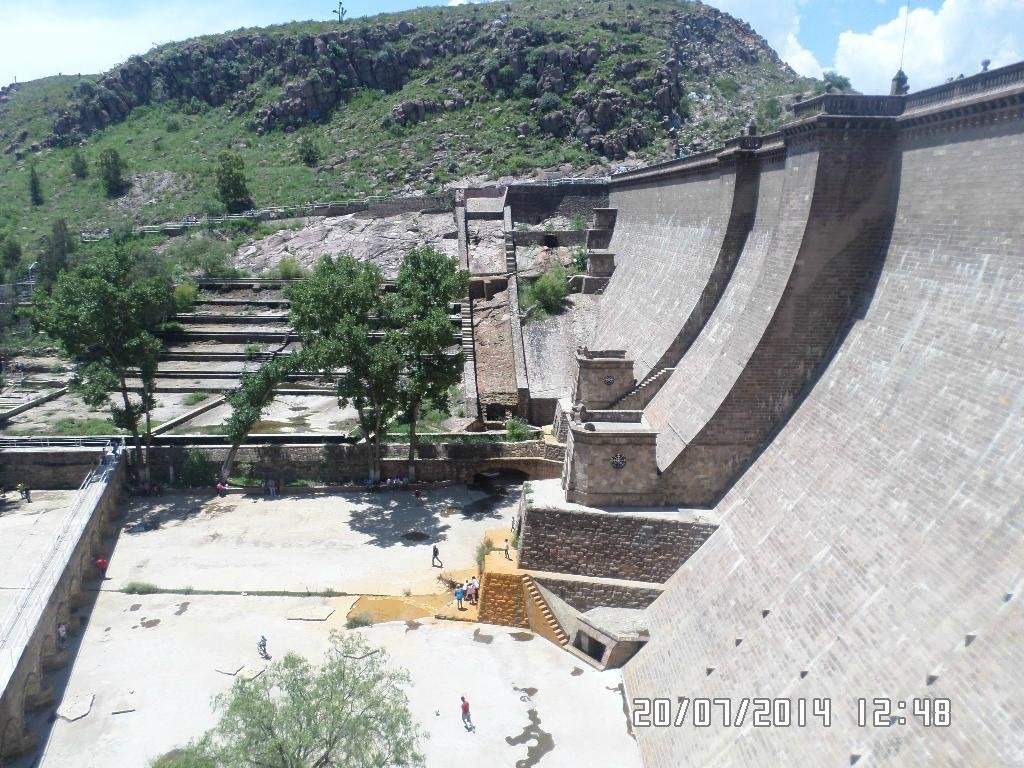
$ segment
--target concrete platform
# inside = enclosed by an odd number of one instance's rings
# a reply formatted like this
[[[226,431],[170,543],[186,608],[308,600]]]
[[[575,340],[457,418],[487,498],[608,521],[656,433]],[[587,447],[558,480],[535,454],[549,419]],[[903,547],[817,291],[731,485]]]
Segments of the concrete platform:
[[[505,496],[489,496],[461,485],[427,492],[419,503],[408,490],[358,494],[293,495],[274,499],[231,495],[224,498],[183,494],[135,501],[128,510],[127,526],[141,519],[159,522],[159,529],[134,533],[123,531],[114,551],[103,589],[119,589],[132,581],[148,582],[165,589],[193,588],[197,590],[321,592],[331,589],[343,593],[400,595],[407,589],[418,595],[437,591],[440,569],[431,567],[431,547],[437,542],[446,572],[473,568],[475,548],[489,528],[508,527],[518,499],[516,486]]]
[[[224,663],[242,670],[259,667],[255,643],[262,633],[268,638],[268,651],[276,659],[291,651],[317,661],[327,647],[330,630],[343,627],[347,599],[219,596],[134,596],[103,592],[94,607],[63,699],[95,695],[90,713],[73,722],[60,719],[39,734],[45,746],[39,765],[48,768],[98,768],[102,766],[145,766],[159,756],[201,734],[215,722],[210,698],[229,689],[235,678],[215,670]],[[422,745],[429,768],[449,768],[457,764],[565,768],[592,765],[639,768],[641,761],[624,716],[619,672],[596,672],[534,634],[494,626],[425,620],[382,624],[356,631],[388,651],[392,664],[408,669],[413,680],[408,692],[412,714],[429,736]],[[303,604],[318,605],[326,603],[339,608],[326,622],[288,621],[288,613]],[[476,732],[467,732],[461,723],[458,698],[464,694],[471,703]],[[114,715],[129,700],[133,711]]]

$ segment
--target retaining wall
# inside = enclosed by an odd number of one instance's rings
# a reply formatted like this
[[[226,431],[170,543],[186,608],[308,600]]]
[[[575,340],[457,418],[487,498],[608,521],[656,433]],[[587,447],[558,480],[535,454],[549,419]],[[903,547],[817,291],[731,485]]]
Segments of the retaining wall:
[[[596,607],[611,607],[645,609],[662,594],[662,590],[643,587],[636,587],[592,581],[548,578],[533,576],[536,582],[550,591],[574,608],[582,613]]]

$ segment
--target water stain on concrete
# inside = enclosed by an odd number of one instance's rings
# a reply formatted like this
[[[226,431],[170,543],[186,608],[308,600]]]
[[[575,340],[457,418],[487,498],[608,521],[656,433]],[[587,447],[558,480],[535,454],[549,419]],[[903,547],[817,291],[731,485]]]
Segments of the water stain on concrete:
[[[147,628],[151,628],[156,626],[160,624],[161,619],[143,619],[140,623],[142,627]]]
[[[626,730],[629,735],[635,738],[635,735],[631,721],[628,702],[624,686],[624,684],[620,682],[617,686],[613,687],[606,686],[606,690],[620,694],[622,702],[622,709],[626,724]]]
[[[531,641],[535,639],[535,635],[529,632],[513,632],[509,635],[515,640],[521,642]]]
[[[473,640],[478,643],[489,644],[493,641],[493,635],[486,634],[482,633],[480,629],[476,628],[473,634]]]
[[[524,694],[521,698],[520,696],[521,701],[526,701],[530,699],[538,692],[538,688],[534,687],[524,687],[522,688],[513,686],[515,690]]]
[[[174,615],[179,616],[184,614],[188,609],[190,605],[190,601],[184,601],[178,605]]]
[[[411,621],[434,615],[449,601],[448,594],[434,594],[432,595],[414,595],[398,597],[361,596],[352,606],[347,616],[365,616],[377,623],[392,621]]]
[[[583,674],[584,670],[578,667],[574,667],[570,674],[575,677],[575,676],[579,676]]]
[[[527,713],[531,723],[523,728],[523,732],[514,737],[506,737],[504,741],[511,746],[517,746],[523,744],[529,744],[526,758],[516,762],[516,768],[532,768],[538,764],[542,757],[552,751],[555,745],[553,738],[550,734],[540,728],[541,721],[536,709],[530,709]]]
[[[139,610],[141,607],[141,603],[135,603],[130,606],[129,610],[133,612]]]
[[[419,629],[423,624],[414,620],[408,620],[405,622],[406,626],[406,631],[414,631]]]

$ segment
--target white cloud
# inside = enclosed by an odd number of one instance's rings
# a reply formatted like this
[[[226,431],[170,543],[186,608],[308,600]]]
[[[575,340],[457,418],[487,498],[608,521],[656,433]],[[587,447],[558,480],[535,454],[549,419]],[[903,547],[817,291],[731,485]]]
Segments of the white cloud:
[[[1024,52],[1024,0],[945,0],[937,11],[921,8],[910,11],[903,67],[909,78],[912,90],[920,90],[943,82],[960,74],[970,75],[979,71],[981,59],[991,59],[993,67],[1001,66],[1021,59]],[[854,88],[869,93],[888,93],[891,79],[899,66],[908,7],[902,6],[896,17],[867,33],[847,31],[840,34],[835,57],[835,70],[849,77]]]
[[[180,0],[162,5],[136,4],[132,10],[106,14],[83,10],[72,4],[21,0],[13,4],[4,3],[0,42],[0,83],[11,83],[15,78],[24,81],[57,74],[98,73],[106,70],[135,54],[142,53],[157,44],[239,27],[243,18],[247,26],[282,22],[280,14],[252,8],[242,0],[222,0],[212,3],[201,0]]]
[[[813,53],[801,45],[798,39],[800,27],[800,16],[799,7],[805,0],[710,0],[717,8],[749,23],[794,70],[803,75],[819,77],[822,73],[822,68]]]

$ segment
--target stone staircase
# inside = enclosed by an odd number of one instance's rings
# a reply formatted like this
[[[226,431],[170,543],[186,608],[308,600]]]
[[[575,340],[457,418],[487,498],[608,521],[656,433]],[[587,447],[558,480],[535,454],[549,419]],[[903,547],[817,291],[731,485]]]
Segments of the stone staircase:
[[[460,322],[461,348],[466,361],[471,363],[475,361],[473,326],[472,320],[471,309],[468,301],[461,306],[460,313]]]
[[[526,612],[531,630],[563,648],[568,645],[569,639],[565,632],[559,624],[543,596],[531,576],[523,574],[522,582],[527,604]]]
[[[672,367],[664,367],[653,371],[632,389],[612,404],[612,407],[618,410],[643,410],[657,394],[661,387],[676,369]]]
[[[517,272],[517,267],[516,248],[514,241],[513,233],[506,231],[504,236],[504,240],[506,261],[506,271],[512,275]]]

